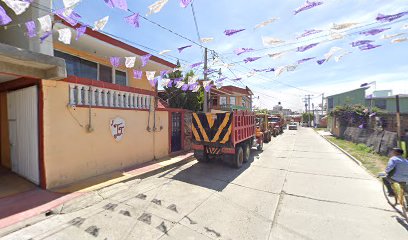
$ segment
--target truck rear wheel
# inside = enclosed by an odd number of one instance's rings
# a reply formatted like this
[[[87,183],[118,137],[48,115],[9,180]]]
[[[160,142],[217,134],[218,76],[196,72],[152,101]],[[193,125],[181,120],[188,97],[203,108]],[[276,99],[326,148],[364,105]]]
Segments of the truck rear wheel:
[[[270,142],[272,138],[270,131],[268,134],[268,142]]]
[[[244,157],[243,162],[245,163],[249,161],[250,156],[251,152],[251,148],[249,143],[248,143],[244,145],[244,150],[243,148],[244,153]]]
[[[237,146],[236,152],[234,156],[234,167],[236,168],[240,168],[242,166],[244,159],[244,154],[243,150],[241,146]]]

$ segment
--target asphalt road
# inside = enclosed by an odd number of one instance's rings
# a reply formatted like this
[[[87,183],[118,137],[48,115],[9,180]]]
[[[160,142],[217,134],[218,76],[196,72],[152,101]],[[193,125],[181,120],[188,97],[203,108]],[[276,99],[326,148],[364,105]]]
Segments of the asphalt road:
[[[251,160],[241,169],[237,170],[230,167],[227,163],[217,162],[202,164],[195,161],[175,169],[141,180],[134,180],[109,187],[70,202],[58,209],[54,209],[54,214],[32,225],[4,237],[3,239],[181,239],[351,239],[393,239],[408,239],[408,226],[386,202],[382,194],[381,184],[358,165],[310,129],[300,129],[296,131],[288,131],[264,146],[264,152],[253,151]]]

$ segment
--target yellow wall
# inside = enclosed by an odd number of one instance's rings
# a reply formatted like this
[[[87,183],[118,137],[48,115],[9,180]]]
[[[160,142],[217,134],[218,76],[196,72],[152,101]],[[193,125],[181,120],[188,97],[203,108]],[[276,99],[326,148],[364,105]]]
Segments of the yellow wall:
[[[68,108],[68,83],[60,81],[43,80],[44,102],[44,156],[47,184],[47,189],[63,185],[83,179],[120,169],[129,166],[145,162],[168,155],[168,112],[156,112],[156,120],[157,128],[164,127],[160,132],[152,133],[147,131],[149,112],[133,110],[99,109],[92,109],[91,113],[93,132],[88,133],[84,127],[88,124],[89,108]],[[116,142],[110,132],[109,121],[117,116],[124,119],[126,124],[125,133],[122,141]],[[153,128],[153,112],[151,112],[151,128]]]
[[[103,65],[110,66],[111,66],[111,64],[107,58],[104,58],[98,57],[93,54],[88,53],[77,49],[75,49],[69,46],[58,42],[54,42],[54,49],[60,51],[82,58],[86,60],[98,63]],[[118,68],[118,70],[126,71],[127,73],[128,82],[128,86],[136,88],[143,89],[151,91],[154,91],[154,89],[149,82],[144,73],[142,79],[138,80],[134,79],[133,70],[131,69],[127,69],[123,66]]]

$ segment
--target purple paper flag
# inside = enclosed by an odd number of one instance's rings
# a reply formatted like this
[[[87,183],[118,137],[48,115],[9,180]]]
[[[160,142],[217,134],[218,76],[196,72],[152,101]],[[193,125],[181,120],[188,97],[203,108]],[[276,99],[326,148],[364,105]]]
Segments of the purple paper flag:
[[[351,43],[352,47],[357,47],[359,46],[368,44],[374,42],[373,40],[358,40],[360,41],[356,41]]]
[[[403,12],[391,15],[384,15],[380,13],[376,18],[377,21],[384,22],[391,22],[400,18],[406,15],[408,15],[408,11],[404,11],[406,12]]]
[[[171,80],[170,80],[167,85],[168,88],[171,88],[173,86],[173,82],[175,81]]]
[[[305,46],[298,47],[297,50],[299,52],[303,52],[308,50],[318,45],[320,43],[312,43],[314,44],[310,44]]]
[[[192,47],[192,45],[189,45],[185,46],[178,48],[179,53],[181,53],[184,49]]]
[[[239,81],[243,78],[237,78],[235,79],[230,79],[233,81]]]
[[[204,74],[208,74],[209,75],[214,73],[218,71],[214,69],[209,68],[211,69],[207,69],[203,71]]]
[[[161,78],[165,78],[163,77],[168,74],[169,72],[170,74],[170,70],[164,70],[160,72],[160,73]]]
[[[312,58],[305,58],[297,61],[298,64],[300,64],[304,63],[313,59],[315,59],[315,57],[310,57]]]
[[[296,37],[298,39],[311,35],[319,33],[323,31],[324,30],[317,30],[313,29],[311,30],[304,30],[306,31],[302,34]]]
[[[243,60],[245,63],[253,62],[261,58],[262,57],[249,57]]]
[[[187,91],[189,89],[189,85],[188,84],[184,84],[181,88],[182,91]]]
[[[29,37],[30,38],[35,37],[37,35],[36,30],[36,26],[34,21],[30,21],[25,23],[27,29],[27,33]]]
[[[359,49],[363,51],[365,50],[369,50],[377,48],[381,46],[382,45],[378,45],[366,44],[367,45],[363,45],[359,46]]]
[[[141,56],[142,66],[143,67],[147,65],[145,64],[147,64],[149,60],[152,55],[150,54],[146,54],[148,55]]]
[[[104,1],[110,8],[114,8],[114,5],[113,0],[104,0]]]
[[[183,80],[183,77],[181,77],[173,79],[174,83],[178,83],[178,82]]]
[[[364,127],[364,125],[362,124],[358,126],[358,128],[363,129]]]
[[[319,65],[321,65],[327,60],[325,59],[321,59],[316,61]]]
[[[129,10],[128,9],[127,1],[126,0],[104,0],[105,3],[111,8],[116,8],[121,9],[127,11],[125,10]]]
[[[180,5],[182,8],[186,8],[192,1],[193,0],[180,0]]]
[[[313,2],[313,1],[311,2],[307,0],[305,4],[294,11],[294,15],[295,15],[303,11],[308,10],[312,8],[316,7],[323,4],[323,2],[316,2],[318,1]]]
[[[195,63],[191,65],[190,64],[190,68],[194,68],[199,66],[203,64],[203,62],[197,62],[199,63]]]
[[[376,35],[387,30],[392,29],[390,28],[384,28],[380,29],[373,29],[365,31],[360,32],[361,35],[365,35],[367,36],[372,35]]]
[[[240,55],[244,53],[246,53],[254,51],[254,49],[252,48],[237,48],[239,49],[235,49],[234,52],[235,54]]]
[[[157,77],[152,80],[149,80],[150,83],[152,87],[155,87],[158,82],[160,77]]]
[[[275,68],[271,68],[265,71],[266,72],[274,72],[275,70]]]
[[[87,27],[85,26],[81,26],[77,28],[76,29],[76,36],[75,40],[78,41],[81,36],[85,34]]]
[[[40,43],[43,43],[45,40],[46,39],[52,34],[52,31],[47,31],[49,32],[45,32],[40,38]]]
[[[225,35],[230,36],[245,30],[246,29],[240,29],[238,30],[225,30],[224,33]]]
[[[5,10],[1,7],[3,6],[0,6],[0,25],[3,26],[9,24],[12,20],[7,14]]]
[[[119,67],[120,63],[120,57],[110,57],[110,62],[112,66],[116,68]]]
[[[226,77],[222,77],[224,78],[220,78],[215,81],[218,83],[223,81],[228,78]]]
[[[125,16],[125,21],[129,24],[136,28],[139,28],[140,24],[139,23],[139,13],[136,13],[130,16],[126,17]]]
[[[63,8],[64,9],[59,9],[54,11],[53,13],[57,15],[68,23],[72,26],[74,26],[79,23],[78,22],[81,17],[81,16],[74,11],[67,11],[67,10]],[[69,13],[69,15],[66,14]]]
[[[212,84],[210,84],[203,89],[207,92],[211,91],[209,90],[215,85]]]
[[[373,117],[377,115],[376,114],[378,113],[374,112],[370,114],[369,117]]]
[[[188,85],[188,90],[194,90],[198,84],[198,82],[191,84]]]
[[[142,79],[143,72],[138,70],[133,70],[133,75],[134,79],[139,79],[137,80]]]

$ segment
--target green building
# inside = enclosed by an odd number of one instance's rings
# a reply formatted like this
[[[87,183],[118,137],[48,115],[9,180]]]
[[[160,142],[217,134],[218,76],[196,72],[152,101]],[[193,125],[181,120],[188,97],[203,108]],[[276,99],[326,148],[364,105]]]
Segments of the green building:
[[[327,102],[327,111],[328,113],[333,110],[336,106],[351,105],[361,104],[362,105],[366,105],[366,99],[365,92],[368,87],[364,87],[366,88],[361,88],[342,93],[337,94],[335,95],[329,96],[326,98]]]

